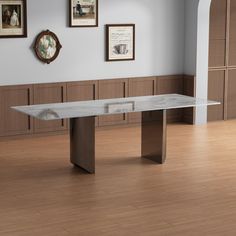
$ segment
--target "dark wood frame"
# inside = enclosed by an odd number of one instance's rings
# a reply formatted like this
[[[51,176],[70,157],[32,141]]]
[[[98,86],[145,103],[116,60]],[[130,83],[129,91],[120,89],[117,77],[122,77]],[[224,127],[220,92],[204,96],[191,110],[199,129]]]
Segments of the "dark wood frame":
[[[24,15],[23,16],[23,34],[19,35],[9,34],[11,35],[1,35],[0,33],[0,38],[23,38],[27,37],[27,0],[21,0],[22,2]],[[1,4],[1,0],[0,2]],[[1,14],[2,16],[2,13]]]
[[[96,0],[96,24],[94,25],[73,25],[72,20],[72,16],[73,14],[71,10],[72,6],[72,1],[74,0],[69,0],[69,27],[98,27],[98,15],[99,13],[98,10],[99,12],[98,5],[99,4],[98,0]]]
[[[135,60],[135,24],[107,24],[106,27],[106,61],[112,62],[113,61],[130,61]],[[110,59],[109,56],[109,47],[110,43],[109,38],[109,32],[110,28],[114,28],[117,27],[133,27],[133,54],[132,58],[128,59]]]
[[[46,31],[41,32],[37,37],[35,41],[34,48],[36,55],[38,58],[40,60],[45,63],[49,64],[56,59],[59,54],[60,50],[62,47],[62,45],[61,45],[59,40],[55,33],[51,32],[50,30],[46,30]],[[53,57],[49,59],[43,58],[40,54],[38,50],[38,46],[40,39],[44,36],[46,35],[49,35],[55,40],[57,45],[56,46],[57,49]]]

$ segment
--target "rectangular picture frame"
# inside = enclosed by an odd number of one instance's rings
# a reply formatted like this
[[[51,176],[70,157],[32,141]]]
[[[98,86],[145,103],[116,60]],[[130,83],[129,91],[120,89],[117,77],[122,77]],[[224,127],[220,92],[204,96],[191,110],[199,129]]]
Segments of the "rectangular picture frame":
[[[69,27],[98,27],[98,4],[99,4],[98,0],[69,0]]]
[[[0,38],[20,38],[27,37],[27,0],[0,0]]]
[[[106,27],[106,61],[110,62],[115,61],[130,61],[135,60],[135,24],[107,24]]]

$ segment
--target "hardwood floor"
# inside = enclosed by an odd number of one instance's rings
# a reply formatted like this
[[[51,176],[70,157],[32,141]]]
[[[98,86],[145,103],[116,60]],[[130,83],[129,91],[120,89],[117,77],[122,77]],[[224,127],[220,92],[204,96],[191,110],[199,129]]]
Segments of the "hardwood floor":
[[[80,236],[139,235],[156,236],[163,235],[167,236],[216,235],[232,236],[236,235],[236,147],[236,121],[212,123],[202,126],[178,125],[172,125],[168,127],[168,137],[167,160],[164,165],[158,165],[140,158],[140,129],[136,127],[110,130],[99,130],[96,135],[96,175],[90,175],[73,168],[69,162],[69,147],[68,136],[61,136],[0,142],[0,236],[36,236],[41,235],[54,236]]]

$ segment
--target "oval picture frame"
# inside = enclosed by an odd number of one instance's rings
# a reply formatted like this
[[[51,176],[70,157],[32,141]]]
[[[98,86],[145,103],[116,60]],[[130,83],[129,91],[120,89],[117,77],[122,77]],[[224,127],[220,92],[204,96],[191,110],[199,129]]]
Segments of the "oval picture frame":
[[[57,35],[49,30],[45,30],[47,31],[42,31],[37,37],[35,41],[34,48],[36,55],[40,61],[49,64],[57,58],[62,47],[58,38]]]

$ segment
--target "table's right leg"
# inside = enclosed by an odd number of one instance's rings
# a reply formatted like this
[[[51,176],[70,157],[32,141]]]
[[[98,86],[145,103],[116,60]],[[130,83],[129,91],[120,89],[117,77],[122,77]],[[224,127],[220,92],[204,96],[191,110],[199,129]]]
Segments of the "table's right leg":
[[[71,118],[70,121],[70,159],[72,164],[85,170],[90,173],[95,173],[95,117],[83,117],[81,118]]]
[[[166,133],[167,129],[166,116],[166,110],[157,110],[159,111],[146,112],[142,112],[142,136],[141,143],[142,157],[149,159],[160,164],[164,163],[166,159]]]

